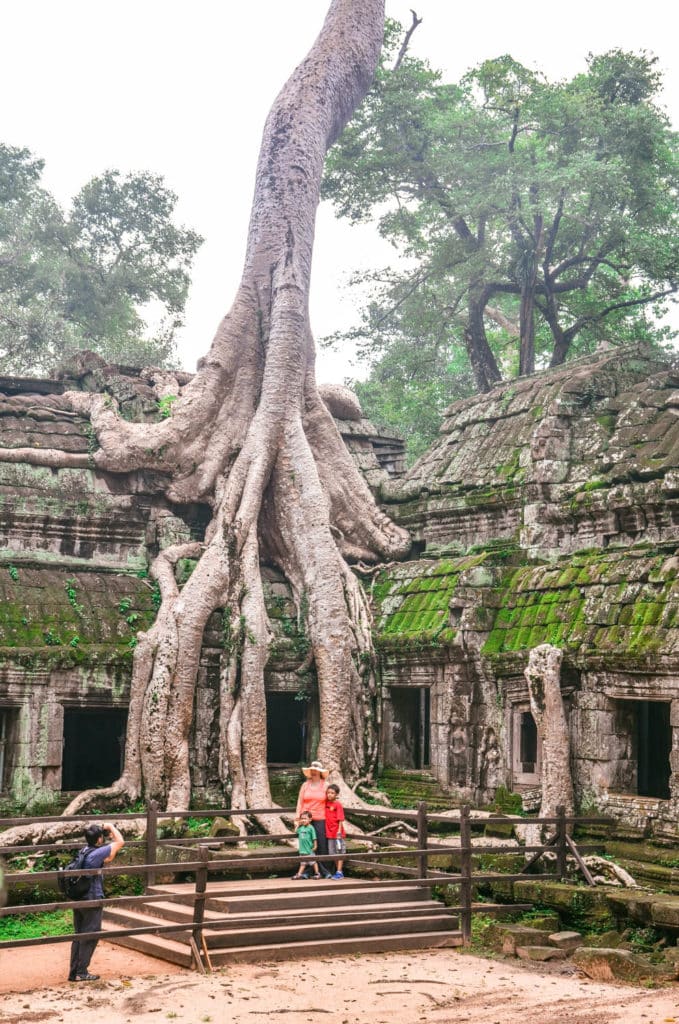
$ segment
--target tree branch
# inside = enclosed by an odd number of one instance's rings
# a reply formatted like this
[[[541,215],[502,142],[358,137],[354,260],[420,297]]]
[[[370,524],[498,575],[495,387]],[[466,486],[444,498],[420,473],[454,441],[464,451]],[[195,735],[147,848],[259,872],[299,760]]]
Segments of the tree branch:
[[[415,11],[411,9],[411,13],[413,18],[412,24],[405,34],[404,38],[392,70],[394,72],[398,70],[407,52],[411,38],[414,32],[421,23],[423,19],[418,17]]]

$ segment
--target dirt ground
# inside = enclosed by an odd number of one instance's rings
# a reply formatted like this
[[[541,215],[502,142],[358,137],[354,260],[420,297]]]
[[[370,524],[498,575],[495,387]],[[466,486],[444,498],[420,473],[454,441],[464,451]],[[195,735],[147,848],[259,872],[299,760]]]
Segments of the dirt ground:
[[[95,1017],[109,1024],[145,1024],[171,1018],[181,1024],[208,1022],[236,1024],[320,1024],[325,1020],[339,1024],[439,1024],[480,1021],[486,1024],[679,1024],[679,985],[656,990],[591,982],[575,974],[569,965],[527,967],[517,962],[488,960],[454,950],[440,950],[321,958],[317,961],[235,965],[206,978],[107,943],[100,943],[91,967],[102,976],[99,982],[71,984],[64,981],[68,946],[56,945],[0,953],[0,1024],[90,1024]]]

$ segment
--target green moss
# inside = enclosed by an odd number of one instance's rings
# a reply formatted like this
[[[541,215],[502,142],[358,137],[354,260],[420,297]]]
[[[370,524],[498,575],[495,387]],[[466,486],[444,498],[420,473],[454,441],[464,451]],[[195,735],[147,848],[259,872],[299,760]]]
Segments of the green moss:
[[[612,413],[607,413],[602,415],[595,417],[596,421],[609,436],[613,434],[616,426],[617,418],[616,414]]]

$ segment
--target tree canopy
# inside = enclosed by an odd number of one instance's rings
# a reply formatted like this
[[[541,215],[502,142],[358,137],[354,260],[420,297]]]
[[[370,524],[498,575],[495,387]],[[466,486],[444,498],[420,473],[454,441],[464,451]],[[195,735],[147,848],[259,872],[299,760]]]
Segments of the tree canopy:
[[[0,145],[0,370],[6,373],[49,372],[70,351],[89,348],[111,361],[131,365],[167,365],[173,358],[175,333],[181,322],[190,282],[189,272],[194,255],[202,241],[198,233],[172,223],[177,196],[164,185],[162,178],[150,173],[122,174],[111,169],[87,183],[72,201],[71,209],[65,213],[41,183],[44,163],[25,149]],[[147,326],[149,309],[157,323],[152,334]]]
[[[480,64],[455,84],[446,83],[427,63],[402,52],[391,67],[401,27],[391,24],[374,88],[329,155],[323,190],[341,216],[355,222],[377,218],[380,231],[404,258],[398,268],[362,275],[371,292],[358,328],[350,333],[373,368],[370,380],[359,388],[368,412],[383,423],[398,426],[384,414],[397,393],[370,402],[405,351],[409,351],[411,394],[416,379],[421,389],[420,408],[436,400],[439,413],[451,394],[471,387],[487,391],[495,382],[587,352],[604,339],[616,344],[642,338],[661,341],[666,335],[656,320],[679,280],[679,243],[677,207],[677,139],[657,102],[661,82],[654,57],[615,50],[588,59],[587,70],[567,81],[552,82],[506,55]],[[431,368],[462,370],[461,378],[432,392]]]

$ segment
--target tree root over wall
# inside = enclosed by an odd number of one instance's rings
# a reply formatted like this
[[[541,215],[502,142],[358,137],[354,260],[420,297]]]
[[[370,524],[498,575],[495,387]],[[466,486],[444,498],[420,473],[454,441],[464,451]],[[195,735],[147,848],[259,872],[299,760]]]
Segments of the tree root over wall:
[[[333,0],[318,40],[278,95],[264,127],[243,274],[237,294],[194,378],[177,392],[170,417],[156,424],[135,424],[123,420],[112,397],[82,392],[66,393],[72,410],[89,417],[100,446],[93,456],[96,468],[107,473],[154,470],[167,474],[166,498],[173,503],[205,502],[213,511],[204,542],[165,549],[151,567],[163,598],[155,624],[139,636],[134,658],[124,774],[109,790],[84,791],[65,811],[71,815],[108,799],[119,802],[156,798],[167,811],[190,807],[189,737],[203,632],[210,614],[224,608],[225,625],[220,678],[220,767],[223,784],[231,786],[233,808],[272,807],[267,770],[264,674],[270,639],[259,562],[276,564],[289,581],[309,635],[319,688],[321,733],[317,756],[330,767],[349,805],[357,799],[343,780],[364,772],[375,756],[374,663],[368,604],[346,560],[373,563],[406,556],[410,538],[379,510],[342,440],[314,378],[314,347],[309,325],[308,299],[314,227],[324,156],[370,85],[380,50],[384,19],[383,0]],[[59,467],[77,464],[80,457],[61,451],[21,450],[23,461]],[[179,590],[173,569],[177,559],[199,558],[190,579]],[[167,393],[167,375],[158,374],[159,385]],[[0,458],[16,461],[16,454],[5,450]]]

